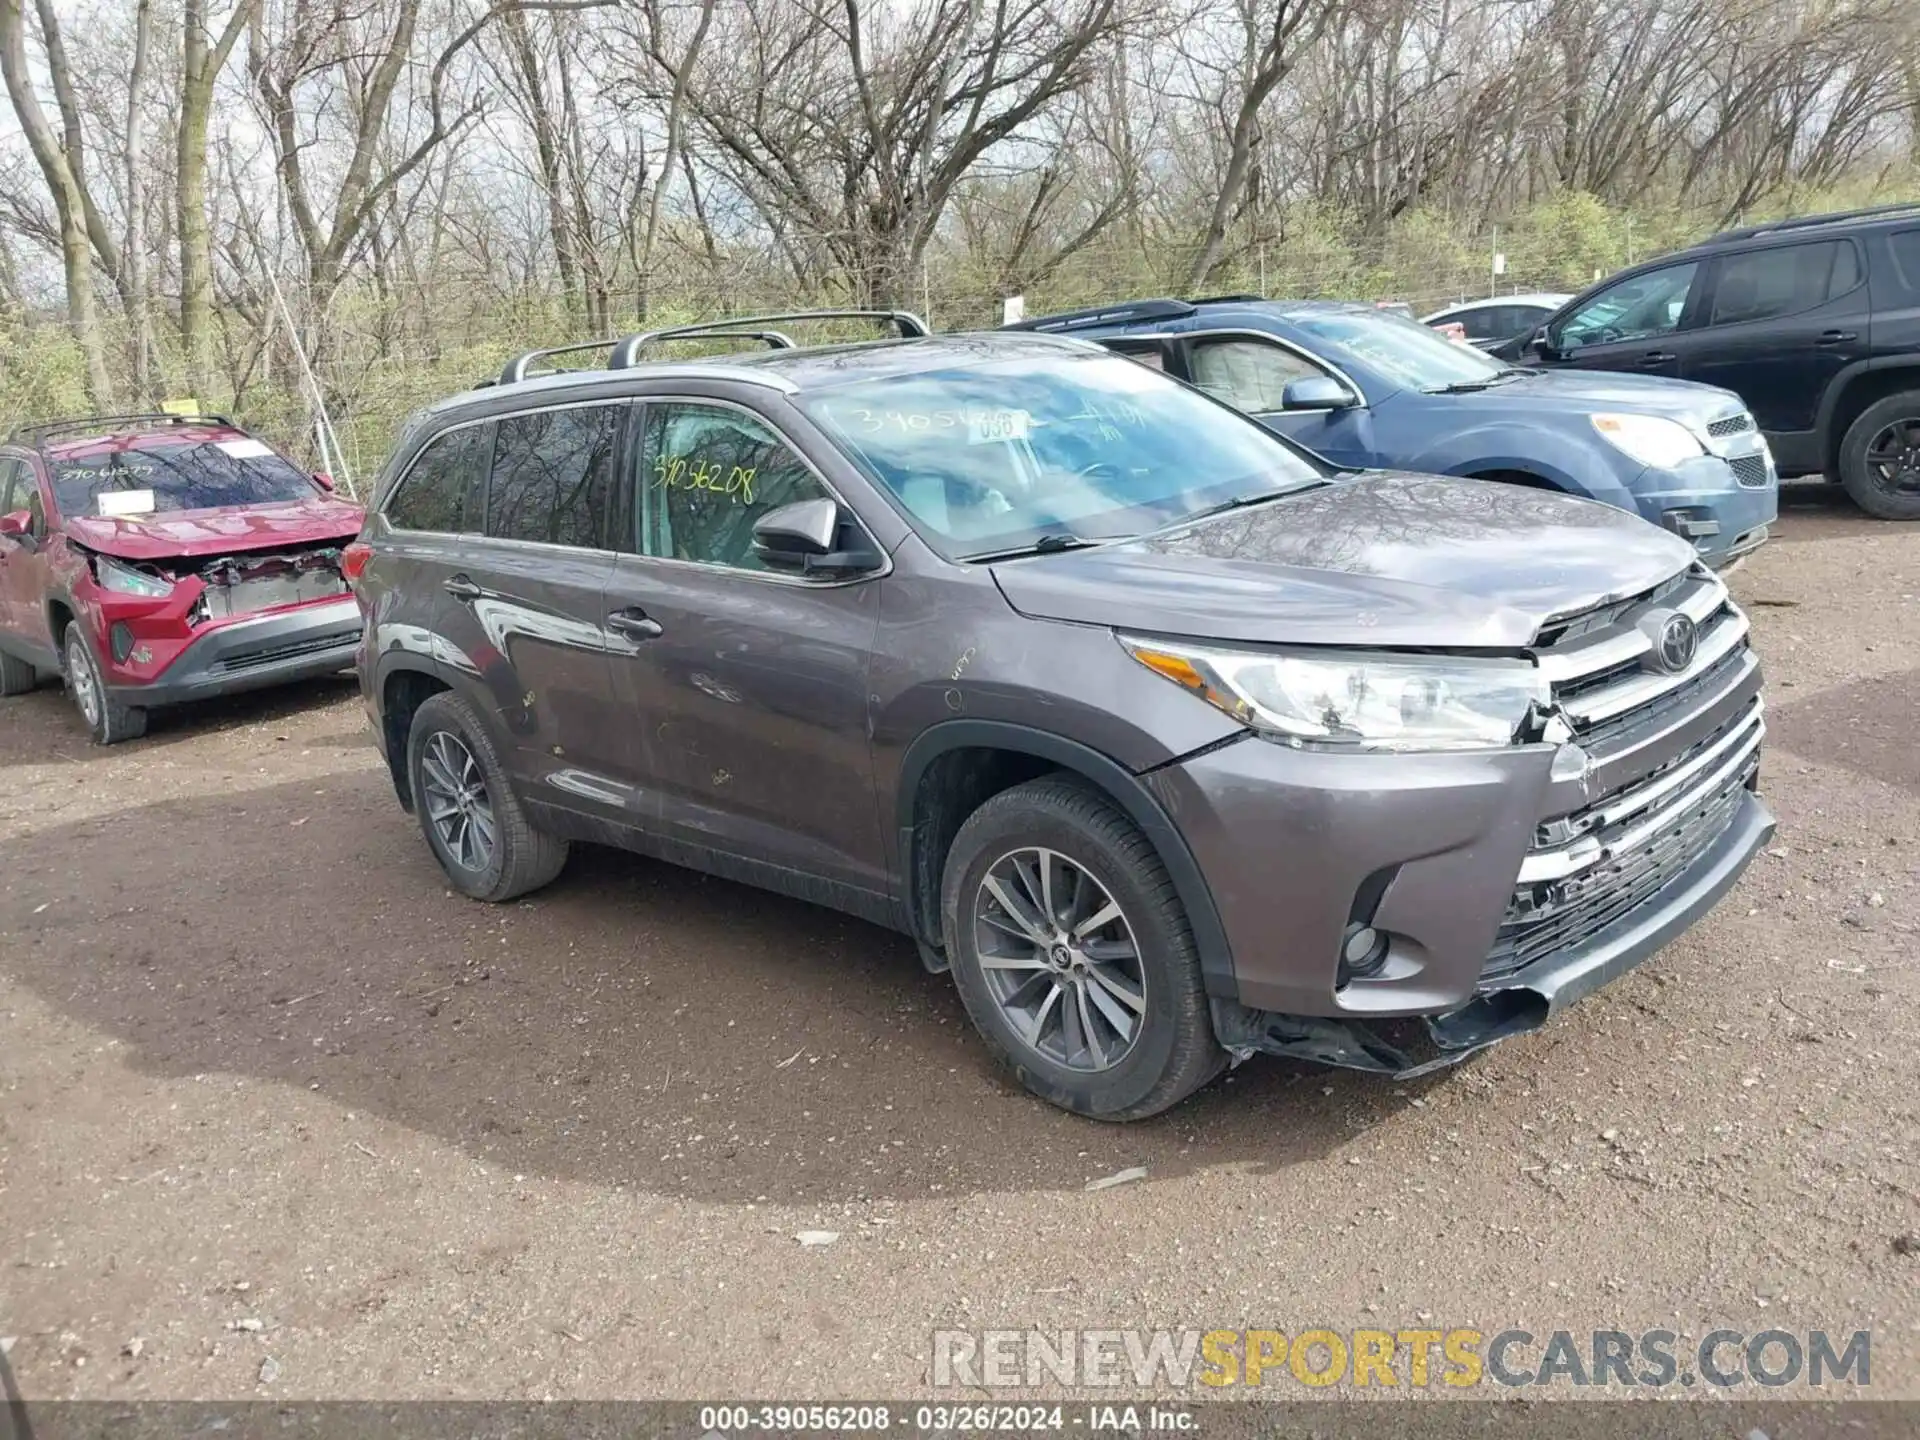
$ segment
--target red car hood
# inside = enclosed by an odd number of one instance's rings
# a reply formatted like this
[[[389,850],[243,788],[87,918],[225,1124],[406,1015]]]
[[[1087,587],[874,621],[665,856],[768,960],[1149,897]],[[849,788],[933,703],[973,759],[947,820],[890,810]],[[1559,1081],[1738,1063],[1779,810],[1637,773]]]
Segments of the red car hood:
[[[318,498],[308,501],[238,508],[159,512],[145,516],[68,518],[64,525],[69,538],[90,549],[123,559],[145,560],[251,551],[330,540],[349,541],[357,535],[365,515],[362,506],[338,500]]]

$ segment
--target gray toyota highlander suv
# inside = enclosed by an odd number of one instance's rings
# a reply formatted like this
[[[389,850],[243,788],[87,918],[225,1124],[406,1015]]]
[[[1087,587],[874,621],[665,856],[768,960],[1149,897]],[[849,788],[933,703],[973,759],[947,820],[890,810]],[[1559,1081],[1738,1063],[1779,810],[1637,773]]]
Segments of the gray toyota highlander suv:
[[[397,791],[454,886],[499,902],[552,881],[574,840],[613,844],[845,910],[912,935],[929,969],[950,971],[986,1043],[1038,1095],[1082,1114],[1123,1120],[1159,1112],[1256,1050],[1407,1076],[1525,1030],[1644,959],[1705,913],[1733,884],[1774,824],[1756,791],[1763,704],[1745,617],[1684,541],[1615,508],[1542,491],[1397,473],[1340,473],[1204,394],[1083,341],[1015,333],[929,337],[911,315],[887,314],[898,340],[795,348],[770,317],[628,338],[596,369],[526,376],[551,351],[518,358],[498,381],[442,402],[409,423],[346,565],[366,620],[360,682]],[[694,336],[768,348],[697,361],[643,361],[657,343]]]

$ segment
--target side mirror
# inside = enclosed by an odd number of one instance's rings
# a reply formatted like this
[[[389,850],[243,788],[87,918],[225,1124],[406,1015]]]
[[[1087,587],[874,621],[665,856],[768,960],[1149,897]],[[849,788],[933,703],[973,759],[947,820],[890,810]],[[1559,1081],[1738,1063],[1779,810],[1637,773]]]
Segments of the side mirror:
[[[14,541],[24,549],[33,550],[37,548],[37,542],[33,533],[33,517],[29,510],[20,510],[0,515],[0,536]]]
[[[1291,381],[1285,386],[1282,396],[1282,409],[1288,411],[1351,408],[1359,404],[1358,397],[1339,380],[1331,376],[1314,376]]]
[[[329,473],[315,471],[311,477],[322,490],[330,494],[335,491],[335,482]]]
[[[1528,348],[1541,358],[1553,358],[1558,352],[1551,340],[1548,327],[1542,324],[1533,333],[1528,343]]]
[[[879,567],[882,558],[866,548],[836,549],[842,527],[840,507],[833,499],[822,497],[781,506],[763,515],[753,526],[754,553],[769,568],[797,571],[803,575],[826,574],[857,574]]]

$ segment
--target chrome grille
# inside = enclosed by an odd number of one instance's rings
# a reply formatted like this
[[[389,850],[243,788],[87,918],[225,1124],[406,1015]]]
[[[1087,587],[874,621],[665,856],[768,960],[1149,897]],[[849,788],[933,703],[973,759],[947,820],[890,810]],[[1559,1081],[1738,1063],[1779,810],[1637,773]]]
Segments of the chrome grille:
[[[1492,952],[1482,972],[1482,985],[1499,982],[1545,956],[1578,945],[1646,901],[1679,876],[1724,833],[1756,771],[1764,726],[1762,701],[1756,696],[1731,720],[1649,774],[1579,812],[1543,824],[1524,863]]]
[[[1708,425],[1708,435],[1717,438],[1742,433],[1756,428],[1751,413],[1744,413],[1715,420]]]
[[[1537,827],[1480,981],[1483,989],[1497,988],[1536,961],[1583,944],[1679,879],[1727,830],[1756,774],[1764,726],[1763,702],[1757,693],[1710,733],[1689,742],[1661,740],[1666,734],[1700,734],[1696,716],[1723,712],[1729,697],[1751,683],[1755,663],[1749,651],[1746,620],[1718,578],[1698,567],[1683,574],[1677,587],[1658,587],[1645,598],[1609,608],[1604,625],[1535,649],[1536,660],[1550,683],[1557,711],[1572,729],[1571,741],[1593,759],[1629,768],[1633,776],[1574,812],[1546,819]],[[1699,639],[1694,661],[1677,675],[1653,668],[1653,636],[1670,610],[1693,619]]]
[[[1556,643],[1535,647],[1536,661],[1551,685],[1554,701],[1580,742],[1590,747],[1606,736],[1636,727],[1649,716],[1670,713],[1711,686],[1718,666],[1747,652],[1748,621],[1732,603],[1722,582],[1709,572],[1693,569],[1676,589],[1657,588],[1653,598],[1613,612],[1605,625],[1568,640],[1563,629]],[[1693,662],[1679,674],[1662,673],[1651,666],[1653,643],[1636,625],[1648,612],[1667,608],[1687,615],[1697,626],[1698,644]]]
[[[1728,462],[1737,484],[1749,487],[1764,487],[1769,481],[1768,465],[1764,455],[1733,456]]]

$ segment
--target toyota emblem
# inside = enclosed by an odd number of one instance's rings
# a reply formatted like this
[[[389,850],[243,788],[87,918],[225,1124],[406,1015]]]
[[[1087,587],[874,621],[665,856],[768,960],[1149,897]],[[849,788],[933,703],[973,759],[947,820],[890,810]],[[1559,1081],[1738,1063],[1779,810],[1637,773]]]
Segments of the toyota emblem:
[[[1674,614],[1665,619],[1659,631],[1655,649],[1656,662],[1661,670],[1670,674],[1677,674],[1687,669],[1694,659],[1698,641],[1697,627],[1692,619],[1684,614]]]

